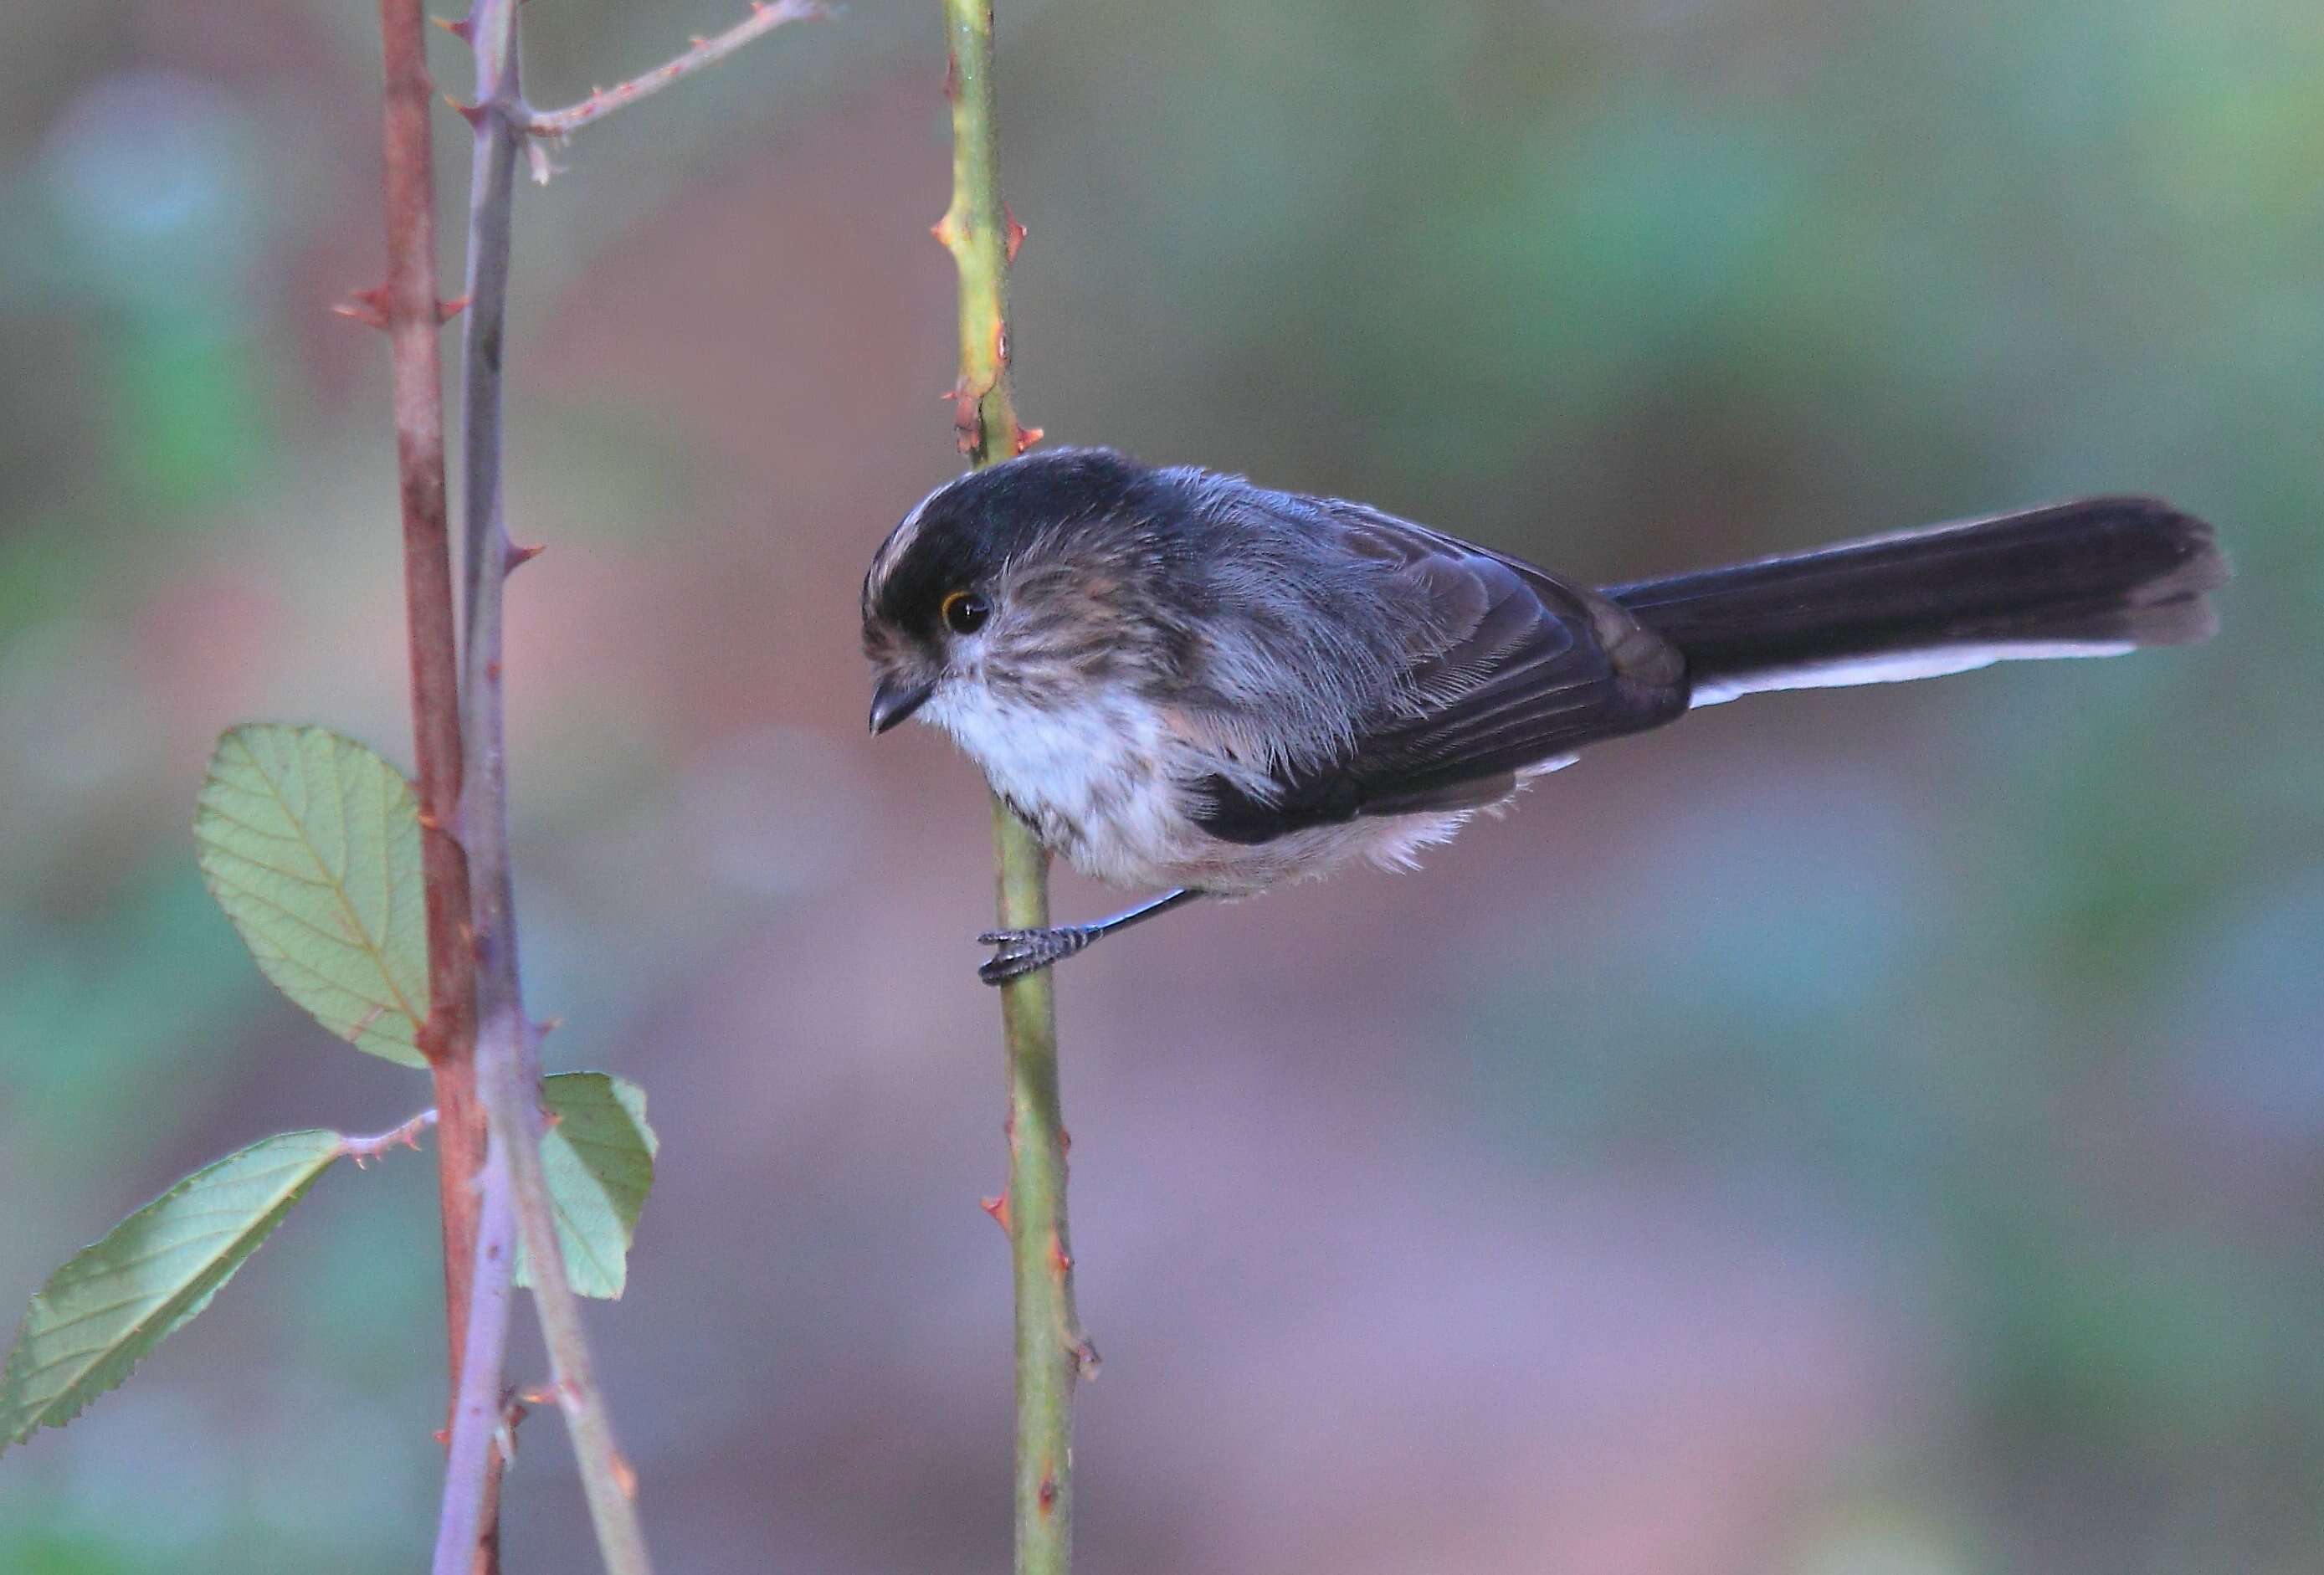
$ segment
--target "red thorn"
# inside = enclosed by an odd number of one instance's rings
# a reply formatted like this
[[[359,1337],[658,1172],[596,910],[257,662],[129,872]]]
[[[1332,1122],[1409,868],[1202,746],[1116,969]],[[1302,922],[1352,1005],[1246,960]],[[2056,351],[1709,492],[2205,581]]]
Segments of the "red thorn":
[[[613,1459],[616,1485],[625,1498],[634,1499],[638,1490],[638,1478],[635,1470],[627,1459],[617,1452]]]
[[[448,322],[460,314],[469,304],[468,298],[465,296],[454,299],[439,300],[438,304],[438,321],[439,325]]]
[[[1002,205],[1005,225],[1006,248],[1006,261],[1013,265],[1028,231],[1015,217],[1004,200]]]
[[[504,565],[504,572],[512,573],[517,568],[540,556],[546,549],[546,543],[525,545],[511,543],[506,551]]]
[[[1014,443],[1014,452],[1020,456],[1044,438],[1046,429],[1036,427],[1020,428]]]
[[[1054,1230],[1051,1233],[1050,1254],[1053,1269],[1061,1276],[1071,1273],[1074,1260],[1064,1246],[1060,1237]]]
[[[465,42],[469,41],[472,34],[471,23],[467,18],[451,19],[431,15],[429,20],[437,26]]]
[[[1046,1517],[1053,1513],[1060,1492],[1053,1470],[1045,1470],[1038,1487],[1038,1506],[1040,1513]]]
[[[1009,329],[1005,318],[996,322],[993,336],[993,347],[996,363],[1004,367],[1010,364]]]
[[[331,309],[334,314],[380,329],[387,328],[387,296],[383,286],[351,291],[349,301],[334,305]]]
[[[1006,1234],[1011,1230],[1008,1195],[1005,1190],[998,1196],[981,1199],[979,1205]]]
[[[973,455],[982,447],[983,435],[982,419],[979,408],[980,395],[963,385],[955,389],[950,396],[954,404],[954,423],[958,450],[964,455]]]
[[[949,100],[956,102],[959,97],[962,85],[957,54],[948,51],[944,88],[945,97]]]
[[[440,1446],[448,1447],[452,1431],[447,1427],[435,1430],[431,1435],[432,1439]]]
[[[539,1020],[534,1026],[536,1034],[544,1036],[562,1027],[564,1020],[561,1017],[549,1017]]]
[[[699,35],[689,35],[689,43],[691,47],[697,50],[708,47],[708,39]]]
[[[473,127],[479,127],[484,124],[486,113],[482,106],[465,103],[448,95],[445,96],[447,104]]]

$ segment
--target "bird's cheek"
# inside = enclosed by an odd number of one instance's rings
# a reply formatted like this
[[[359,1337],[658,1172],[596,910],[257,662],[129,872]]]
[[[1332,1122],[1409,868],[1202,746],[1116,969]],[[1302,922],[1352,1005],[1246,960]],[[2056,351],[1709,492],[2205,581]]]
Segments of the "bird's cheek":
[[[958,640],[950,655],[945,681],[970,689],[982,688],[986,685],[996,664],[993,642],[984,637]]]

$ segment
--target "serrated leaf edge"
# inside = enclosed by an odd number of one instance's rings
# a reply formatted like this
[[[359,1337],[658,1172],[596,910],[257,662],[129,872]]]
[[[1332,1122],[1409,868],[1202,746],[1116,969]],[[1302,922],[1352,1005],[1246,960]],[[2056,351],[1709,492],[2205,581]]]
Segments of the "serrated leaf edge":
[[[326,1031],[385,1060],[417,1068],[427,1064],[417,1047],[417,1035],[427,1016],[400,988],[379,936],[367,926],[346,889],[346,870],[334,868],[311,840],[305,823],[252,742],[254,735],[285,735],[296,754],[313,738],[382,766],[386,778],[401,785],[404,779],[391,761],[361,741],[318,724],[247,722],[225,732],[214,748],[196,808],[198,861],[207,886],[266,978],[289,998],[289,990],[274,976],[277,970],[302,974],[327,990],[346,995],[371,1009],[346,1036],[318,1019]],[[382,1000],[330,977],[250,931],[235,910],[235,900],[268,909],[334,944],[352,947],[371,962],[391,999]],[[223,858],[330,892],[355,940],[329,932],[216,868]],[[221,778],[217,769],[231,744],[296,832],[295,838],[258,827],[214,803],[212,788],[248,794],[251,788]],[[204,819],[214,817],[265,841],[296,841],[331,880],[324,881],[254,859],[200,836]],[[396,888],[391,861],[385,889],[382,931],[393,924]],[[401,1036],[374,1030],[374,1018],[388,1014],[404,1018],[410,1032]],[[383,824],[394,801],[391,793],[379,805]],[[293,999],[293,1003],[314,1017],[314,1009]]]
[[[129,1214],[59,1266],[31,1299],[19,1322],[0,1381],[0,1398],[32,1380],[27,1340],[35,1310],[60,1278],[123,1230],[198,1185],[207,1175],[262,1146],[300,1137],[327,1139],[328,1150],[284,1162],[281,1172],[307,1172],[255,1216],[243,1210],[217,1209],[205,1212],[228,1214],[251,1221],[217,1255],[217,1260],[162,1301],[120,1340],[106,1341],[44,1365],[38,1372],[48,1375],[69,1362],[86,1359],[74,1377],[0,1441],[0,1451],[25,1441],[42,1427],[61,1427],[78,1417],[90,1402],[124,1382],[172,1330],[166,1330],[134,1357],[111,1383],[84,1391],[88,1375],[103,1364],[106,1353],[134,1343],[142,1331],[158,1322],[180,1327],[204,1310],[211,1299],[267,1239],[289,1212],[342,1154],[343,1135],[325,1129],[305,1129],[267,1138],[198,1168]],[[145,1257],[108,1268],[130,1269],[207,1239],[198,1238],[161,1248]],[[85,1312],[54,1328],[66,1329],[139,1299],[131,1298]],[[262,1184],[276,1172],[262,1171],[242,1180]]]

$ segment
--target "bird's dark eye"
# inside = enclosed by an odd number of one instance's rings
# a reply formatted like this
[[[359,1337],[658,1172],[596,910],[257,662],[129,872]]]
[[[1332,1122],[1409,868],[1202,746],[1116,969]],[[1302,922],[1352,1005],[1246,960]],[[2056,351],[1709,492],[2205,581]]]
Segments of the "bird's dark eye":
[[[945,596],[940,605],[940,615],[947,627],[956,634],[964,636],[974,633],[985,624],[991,614],[991,604],[982,596],[968,591],[955,590]]]

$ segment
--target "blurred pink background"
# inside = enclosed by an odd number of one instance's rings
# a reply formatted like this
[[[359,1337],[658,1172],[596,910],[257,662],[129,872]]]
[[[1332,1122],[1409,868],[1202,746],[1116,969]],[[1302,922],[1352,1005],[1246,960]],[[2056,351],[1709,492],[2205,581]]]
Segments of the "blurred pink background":
[[[1721,4],[1001,4],[1005,187],[1027,226],[1014,337],[1025,416],[1063,439],[1351,495],[1605,581],[2098,490],[2156,490],[2215,518],[2240,564],[2220,640],[2199,650],[1743,703],[1596,752],[1406,878],[1368,874],[1170,917],[1070,963],[1059,982],[1081,1302],[1106,1368],[1080,1405],[1080,1567],[1095,1574],[1928,1575],[2314,1569],[2324,1441],[2319,673],[2324,38],[2301,5]],[[512,366],[512,529],[549,550],[512,584],[512,750],[527,986],[557,1065],[616,1069],[647,1086],[662,1155],[622,1303],[593,1309],[601,1359],[662,1569],[858,1575],[1002,1569],[1009,1554],[1008,1272],[978,1200],[1003,1166],[996,1003],[973,973],[991,906],[985,798],[974,773],[927,729],[867,740],[855,590],[872,548],[950,474],[951,270],[927,234],[949,180],[935,7],[869,0],[588,131],[521,200]],[[324,309],[378,276],[376,45],[368,10],[288,0],[88,7],[31,0],[0,26],[0,1284],[13,1296],[186,1168],[282,1127],[385,1128],[427,1101],[423,1080],[338,1045],[267,989],[198,884],[187,822],[215,735],[248,718],[324,722],[409,762],[384,345]],[[443,1388],[430,1165],[411,1156],[327,1181],[208,1312],[81,1420],[0,1460],[0,1568],[44,1572],[414,1568],[431,1535]],[[528,80],[545,105],[644,67],[729,19],[715,5],[532,0]],[[558,1423],[530,1421],[507,1502],[511,1571],[595,1567]],[[438,122],[447,216],[462,200],[466,136]],[[1093,917],[1118,899],[1061,874],[1057,912]]]

